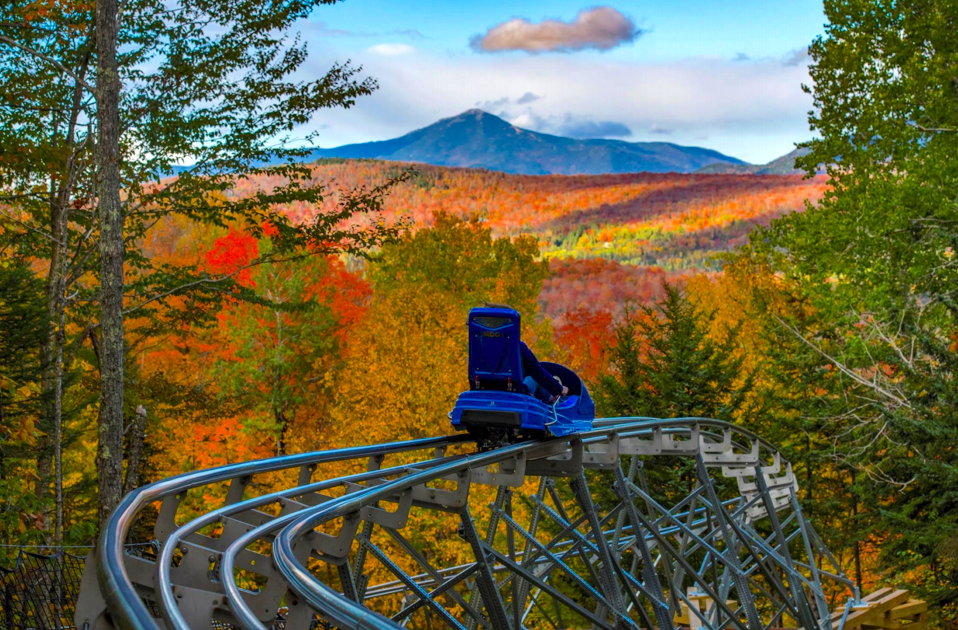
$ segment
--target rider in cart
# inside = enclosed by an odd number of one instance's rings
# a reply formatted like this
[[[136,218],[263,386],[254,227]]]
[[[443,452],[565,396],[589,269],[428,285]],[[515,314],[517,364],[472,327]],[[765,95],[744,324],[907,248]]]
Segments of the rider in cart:
[[[569,395],[569,389],[560,382],[558,378],[549,373],[547,369],[543,367],[525,342],[519,341],[519,348],[521,359],[522,369],[524,376],[523,383],[528,390],[529,394],[546,403],[551,405],[561,396]],[[496,303],[484,302],[482,307],[487,308],[505,309],[514,310],[510,306]]]

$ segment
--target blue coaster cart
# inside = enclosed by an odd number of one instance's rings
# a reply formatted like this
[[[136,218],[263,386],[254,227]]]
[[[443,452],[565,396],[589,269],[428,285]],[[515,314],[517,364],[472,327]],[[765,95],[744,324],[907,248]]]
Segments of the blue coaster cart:
[[[520,351],[520,315],[512,308],[472,308],[468,318],[469,350],[468,366],[470,390],[462,392],[449,416],[455,429],[469,431],[480,443],[510,441],[522,438],[560,436],[591,430],[595,414],[595,406],[585,385],[573,371],[557,363],[541,362],[543,367],[569,389],[569,395],[560,398],[551,405],[530,394],[525,384]]]

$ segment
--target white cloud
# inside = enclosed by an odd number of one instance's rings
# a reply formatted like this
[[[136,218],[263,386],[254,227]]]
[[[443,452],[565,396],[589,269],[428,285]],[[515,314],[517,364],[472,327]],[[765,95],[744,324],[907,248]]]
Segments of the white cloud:
[[[612,121],[596,121],[590,117],[569,113],[561,115],[539,116],[530,109],[516,116],[507,116],[508,121],[518,127],[551,134],[579,139],[596,138],[626,138],[633,134],[631,129],[623,123]]]
[[[781,61],[784,66],[796,66],[804,64],[808,62],[810,58],[809,52],[807,47],[793,50],[786,54]]]
[[[473,37],[470,42],[471,47],[480,52],[498,52],[519,50],[531,53],[554,52],[571,52],[587,49],[608,50],[633,41],[643,33],[631,19],[612,7],[601,6],[580,10],[573,20],[567,22],[556,19],[548,19],[535,23],[523,18],[514,18],[491,27],[484,35]]]
[[[372,32],[354,31],[330,27],[326,22],[320,21],[304,21],[305,27],[312,35],[323,37],[351,37],[362,38],[392,36],[396,36],[407,37],[411,39],[423,39],[424,35],[419,31],[415,29],[397,29],[381,32]]]
[[[510,103],[510,99],[507,97],[503,97],[496,100],[477,101],[474,106],[489,112],[495,112],[506,106]]]
[[[794,142],[810,138],[806,116],[812,104],[810,97],[802,92],[800,84],[810,82],[805,65],[783,66],[780,59],[756,60],[745,64],[714,58],[656,62],[624,62],[609,58],[554,56],[503,57],[493,56],[435,56],[419,53],[412,64],[408,58],[371,54],[356,59],[381,86],[372,96],[359,99],[350,110],[328,110],[316,115],[312,130],[320,123],[330,124],[318,140],[324,146],[393,138],[504,95],[546,94],[550,97],[527,105],[525,111],[547,121],[569,115],[592,121],[616,121],[632,130],[631,140],[662,140],[662,130],[669,130],[669,142],[703,145],[755,163],[764,163],[789,151]],[[324,70],[323,61],[316,59],[313,74]],[[523,126],[517,117],[510,122]]]
[[[368,51],[379,55],[388,56],[398,56],[411,54],[417,50],[413,47],[405,44],[393,43],[384,43],[372,46],[367,49]]]

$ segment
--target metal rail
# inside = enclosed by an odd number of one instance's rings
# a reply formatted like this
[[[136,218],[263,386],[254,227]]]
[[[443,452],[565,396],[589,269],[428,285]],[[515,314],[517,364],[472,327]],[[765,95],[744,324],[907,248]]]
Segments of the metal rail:
[[[487,452],[447,454],[448,449],[469,439],[460,435],[283,457],[185,474],[145,486],[124,498],[101,536],[93,574],[85,576],[76,618],[78,627],[183,630],[218,623],[251,630],[270,628],[279,613],[285,628],[311,628],[316,622],[346,628],[426,627],[435,622],[459,629],[517,630],[522,627],[673,628],[681,622],[714,630],[769,628],[786,620],[803,628],[832,628],[826,595],[852,585],[800,510],[795,476],[776,448],[753,433],[722,421],[703,418],[616,418],[597,420],[592,432],[561,438],[508,445]],[[124,555],[123,546],[138,515],[156,501],[162,502],[153,532],[162,547],[156,562]],[[228,482],[224,505],[179,525],[175,517],[188,491]],[[254,480],[284,470],[298,471],[298,482],[280,490],[244,499]],[[318,465],[352,460],[367,470],[313,481]],[[412,540],[416,518],[435,524],[459,521],[458,536],[439,530]],[[476,505],[476,497],[494,491],[490,506]],[[401,460],[383,469],[384,458],[395,455]]]

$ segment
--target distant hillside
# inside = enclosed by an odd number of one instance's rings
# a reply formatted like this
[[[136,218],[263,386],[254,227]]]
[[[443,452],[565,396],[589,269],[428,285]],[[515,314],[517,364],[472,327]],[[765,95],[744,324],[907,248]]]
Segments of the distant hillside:
[[[760,165],[738,164],[713,164],[700,168],[695,172],[705,174],[744,174],[777,175],[805,174],[803,170],[795,167],[795,160],[808,154],[808,149],[796,149],[766,164]]]
[[[629,142],[601,139],[574,139],[530,131],[512,125],[498,117],[478,109],[472,109],[454,117],[445,119],[395,139],[314,150],[310,157],[370,158],[427,163],[435,165],[482,168],[516,174],[591,174],[645,172],[666,172],[689,173],[710,164],[743,165],[742,161],[713,150],[661,142]]]
[[[436,213],[445,212],[464,218],[476,216],[498,236],[533,235],[544,258],[551,260],[554,275],[540,297],[544,313],[557,318],[567,311],[602,304],[612,309],[629,300],[646,302],[657,294],[662,280],[716,268],[710,257],[748,242],[749,232],[757,225],[767,226],[773,219],[804,208],[805,202],[821,199],[828,186],[824,176],[808,180],[796,175],[716,175],[644,173],[566,176],[532,176],[463,168],[450,168],[423,164],[411,178],[394,187],[384,201],[384,218],[389,224],[405,218],[412,226],[430,226]],[[318,212],[334,212],[344,190],[378,185],[402,171],[402,165],[376,160],[348,160],[330,159],[314,166],[314,182],[331,182],[330,190],[321,207],[295,202],[278,207],[295,222],[312,221]],[[239,180],[231,194],[245,198],[283,182],[278,176],[257,175]],[[372,221],[373,217],[361,217],[360,222]]]

